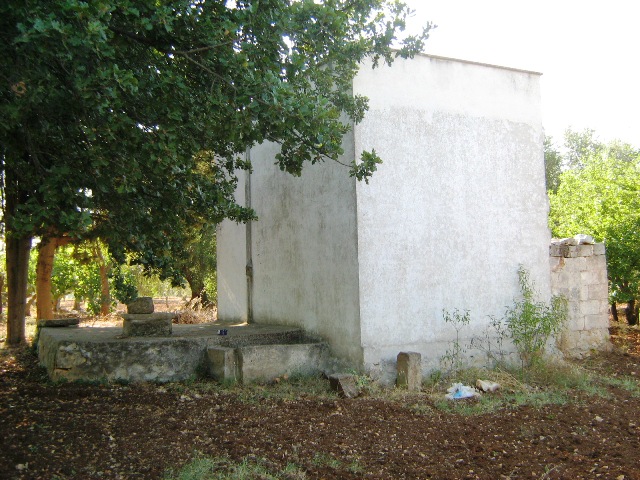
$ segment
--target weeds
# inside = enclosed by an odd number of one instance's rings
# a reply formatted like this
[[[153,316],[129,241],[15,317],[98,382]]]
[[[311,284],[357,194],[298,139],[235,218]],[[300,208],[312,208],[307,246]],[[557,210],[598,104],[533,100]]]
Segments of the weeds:
[[[455,331],[455,339],[452,343],[451,347],[441,359],[441,364],[447,373],[456,373],[464,367],[464,356],[467,352],[467,348],[461,344],[460,333],[470,322],[470,314],[468,309],[461,313],[458,309],[455,309],[452,314],[443,309],[443,318],[446,324],[452,325]]]
[[[297,465],[289,463],[282,471],[275,471],[267,465],[267,461],[263,459],[254,459],[246,458],[239,462],[235,462],[226,457],[206,457],[198,455],[178,471],[170,471],[165,474],[165,480],[242,480],[259,479],[264,480],[293,479],[306,479],[306,474]]]
[[[548,341],[550,337],[559,333],[567,317],[567,303],[565,298],[560,296],[553,296],[550,304],[534,300],[536,293],[528,271],[521,265],[518,270],[518,276],[522,299],[515,302],[514,306],[507,309],[504,320],[512,340],[518,351],[522,362],[523,368],[528,367],[542,358]]]

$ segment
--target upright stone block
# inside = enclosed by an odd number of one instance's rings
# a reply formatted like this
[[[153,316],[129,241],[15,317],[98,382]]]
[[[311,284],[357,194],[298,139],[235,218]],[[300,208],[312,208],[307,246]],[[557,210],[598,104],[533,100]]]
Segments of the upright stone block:
[[[228,381],[239,381],[238,372],[237,355],[235,349],[224,347],[209,347],[207,350],[207,354],[209,362],[209,373],[212,378],[219,382]]]
[[[400,388],[406,388],[410,391],[420,391],[422,381],[421,360],[421,354],[416,352],[400,352],[397,357],[397,386]]]
[[[347,374],[334,374],[329,376],[329,380],[331,389],[337,392],[341,396],[345,398],[354,398],[358,396],[360,392],[357,383],[355,375]]]

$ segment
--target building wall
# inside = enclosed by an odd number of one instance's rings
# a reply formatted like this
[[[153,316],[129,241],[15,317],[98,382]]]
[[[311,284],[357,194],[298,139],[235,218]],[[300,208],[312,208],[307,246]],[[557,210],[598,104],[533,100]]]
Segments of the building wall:
[[[247,263],[246,234],[246,226],[225,219],[217,228],[217,274],[218,320],[226,322],[246,322],[248,318],[248,307],[246,267]],[[245,189],[246,175],[245,171],[238,171],[238,187],[235,194],[237,203],[246,206]]]
[[[363,122],[355,127],[355,152],[374,149],[385,160],[368,185],[357,184],[357,204],[361,335],[366,367],[383,374],[391,368],[399,351],[420,351],[425,371],[437,367],[440,358],[450,346],[456,332],[443,322],[443,310],[469,310],[473,322],[462,332],[464,342],[484,331],[491,315],[500,317],[518,294],[517,270],[520,263],[529,270],[543,299],[551,295],[548,261],[549,232],[547,226],[548,203],[545,188],[539,82],[539,74],[435,57],[421,56],[411,60],[399,60],[390,68],[362,68],[354,84],[354,92],[370,97],[370,108]]]
[[[253,267],[252,313],[254,323],[289,325],[299,326],[311,333],[320,335],[329,342],[334,354],[355,364],[362,364],[359,320],[355,192],[355,180],[349,177],[347,168],[334,162],[306,166],[302,176],[298,178],[280,171],[273,162],[279,146],[266,143],[251,150],[251,160],[254,170],[251,176],[251,204],[260,219],[251,223],[251,259]],[[245,245],[241,238],[235,237],[223,245],[219,242],[219,258],[231,250],[235,251],[234,257],[240,258]],[[223,318],[239,315],[227,299],[219,298],[219,315]],[[345,140],[345,164],[353,160],[353,138],[348,136]],[[229,277],[226,272],[231,265],[223,266],[219,271],[219,284]],[[244,265],[235,265],[235,273],[245,274]]]

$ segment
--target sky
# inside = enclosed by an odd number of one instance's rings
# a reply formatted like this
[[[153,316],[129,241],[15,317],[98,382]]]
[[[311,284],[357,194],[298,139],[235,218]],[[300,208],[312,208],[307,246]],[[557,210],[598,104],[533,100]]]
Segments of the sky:
[[[640,148],[640,2],[633,0],[418,0],[403,0],[417,12],[409,25],[411,29],[429,20],[437,25],[427,42],[425,53],[534,71],[542,73],[541,85],[543,125],[547,135],[551,135],[555,143],[561,144],[564,132],[569,127],[574,130],[593,129],[599,139],[606,142],[616,138]]]

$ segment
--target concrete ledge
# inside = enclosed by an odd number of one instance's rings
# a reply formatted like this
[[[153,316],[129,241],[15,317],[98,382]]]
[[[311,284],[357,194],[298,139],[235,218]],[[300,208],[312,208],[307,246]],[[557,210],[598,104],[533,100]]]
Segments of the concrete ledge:
[[[225,336],[217,336],[218,324],[201,324],[197,325],[174,325],[172,335],[164,337],[124,337],[120,327],[41,328],[38,346],[39,360],[53,380],[118,381],[139,382],[143,381],[158,382],[183,381],[196,376],[210,375],[219,380],[233,380],[242,381],[269,380],[284,374],[321,372],[329,357],[326,344],[312,341],[298,328],[275,326],[225,326],[229,333]]]

